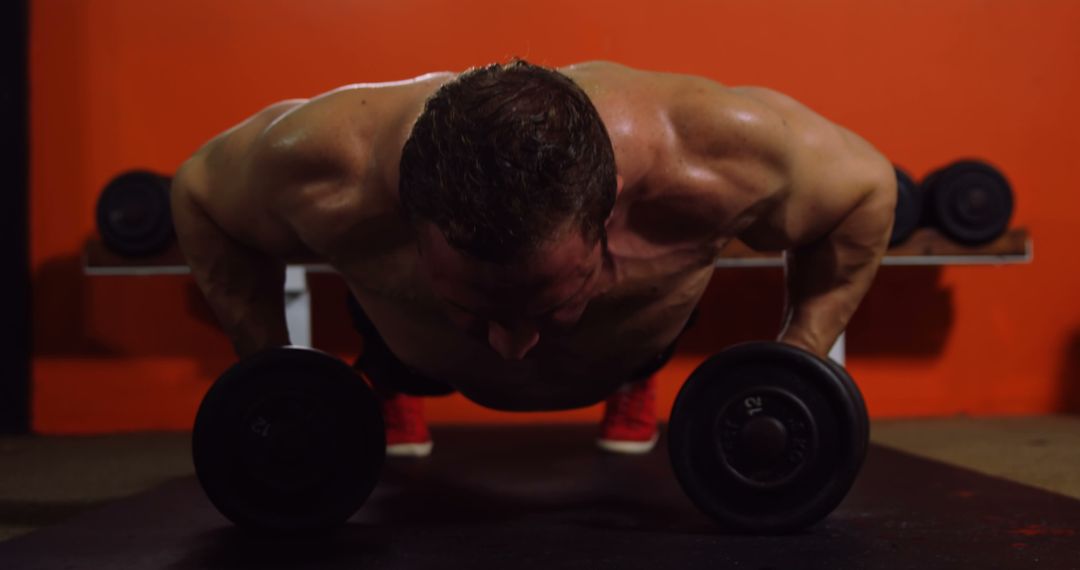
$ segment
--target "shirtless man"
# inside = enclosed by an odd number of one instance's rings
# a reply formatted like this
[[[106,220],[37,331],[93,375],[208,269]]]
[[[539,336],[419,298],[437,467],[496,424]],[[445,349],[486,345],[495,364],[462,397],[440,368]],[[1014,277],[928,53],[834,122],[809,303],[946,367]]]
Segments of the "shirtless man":
[[[700,77],[643,71],[608,62],[590,62],[554,70],[518,61],[455,73],[433,73],[402,82],[345,86],[309,100],[277,102],[212,140],[187,160],[174,177],[173,209],[179,240],[199,285],[240,357],[289,342],[282,295],[285,263],[327,263],[341,273],[358,303],[365,350],[356,367],[373,383],[384,407],[390,454],[427,455],[432,444],[419,409],[419,395],[457,391],[482,406],[514,411],[571,409],[608,400],[599,444],[610,451],[645,452],[657,441],[652,378],[666,360],[708,283],[721,248],[736,237],[757,250],[785,251],[787,299],[779,340],[825,356],[865,294],[884,254],[892,225],[896,190],[892,166],[871,144],[778,92],[756,87],[727,87]]]

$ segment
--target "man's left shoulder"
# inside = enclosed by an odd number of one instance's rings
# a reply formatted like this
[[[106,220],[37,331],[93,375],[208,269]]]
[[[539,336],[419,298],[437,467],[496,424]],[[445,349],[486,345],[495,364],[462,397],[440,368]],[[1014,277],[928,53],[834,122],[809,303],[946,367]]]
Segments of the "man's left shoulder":
[[[670,89],[669,85],[681,77],[693,77],[632,67],[618,62],[602,60],[593,60],[574,64],[559,68],[559,72],[571,78],[592,97],[646,100],[661,100]]]
[[[573,78],[580,76],[623,76],[634,73],[639,71],[627,65],[608,60],[589,60],[558,67],[557,71]]]
[[[691,88],[696,84],[710,84],[716,86],[720,84],[703,77],[641,68],[609,60],[593,60],[577,63],[558,68],[559,72],[570,77],[587,91],[592,87],[605,91],[625,94],[630,91],[639,96],[648,93],[658,97],[666,97],[681,89]]]
[[[664,123],[663,128],[687,151],[696,152],[720,151],[727,156],[734,145],[745,151],[772,148],[776,138],[784,135],[788,126],[786,117],[798,103],[782,94],[763,88],[731,87],[704,75],[642,69],[611,61],[587,61],[558,69],[570,77],[586,91],[598,107],[613,107],[626,111],[632,110],[640,119],[650,116]]]

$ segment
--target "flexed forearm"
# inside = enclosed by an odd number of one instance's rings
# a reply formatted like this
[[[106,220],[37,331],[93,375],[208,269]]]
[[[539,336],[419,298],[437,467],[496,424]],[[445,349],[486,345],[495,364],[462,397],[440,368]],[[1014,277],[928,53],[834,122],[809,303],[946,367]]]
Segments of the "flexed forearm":
[[[869,192],[833,230],[818,240],[785,253],[786,296],[783,323],[779,339],[823,356],[827,355],[831,347],[845,328],[870,286],[884,256],[894,215],[895,187],[884,184]]]
[[[285,264],[273,258],[242,244],[223,231],[199,203],[197,186],[203,178],[198,171],[199,165],[190,161],[174,178],[172,194],[173,213],[180,247],[186,257],[194,277],[238,355],[244,357],[264,348],[287,345],[289,340],[284,311],[284,294]]]

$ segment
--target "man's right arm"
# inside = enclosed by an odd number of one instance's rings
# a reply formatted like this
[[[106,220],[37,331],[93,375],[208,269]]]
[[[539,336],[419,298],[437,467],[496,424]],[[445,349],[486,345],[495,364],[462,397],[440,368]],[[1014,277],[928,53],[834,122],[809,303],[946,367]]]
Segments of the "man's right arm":
[[[173,179],[172,208],[179,243],[194,277],[239,356],[244,357],[265,348],[290,344],[284,313],[284,260],[312,256],[286,221],[280,218],[275,203],[279,199],[280,189],[274,187],[289,181],[278,172],[266,172],[275,168],[260,150],[269,126],[281,115],[303,102],[287,101],[272,106],[212,140],[181,166]]]

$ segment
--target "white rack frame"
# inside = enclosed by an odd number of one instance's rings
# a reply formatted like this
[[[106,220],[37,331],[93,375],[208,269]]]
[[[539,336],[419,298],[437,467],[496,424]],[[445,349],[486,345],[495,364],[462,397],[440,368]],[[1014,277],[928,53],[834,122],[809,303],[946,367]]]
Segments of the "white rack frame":
[[[307,284],[307,273],[336,273],[329,265],[291,265],[287,267],[284,290],[286,316],[291,342],[296,345],[311,347],[311,294]],[[1034,257],[1032,243],[1029,238],[1025,243],[1025,252],[1020,254],[984,255],[908,255],[886,256],[881,264],[888,266],[998,265],[1031,263]],[[84,257],[84,270],[87,275],[98,276],[140,276],[189,274],[191,270],[185,265],[139,266],[90,266]],[[783,267],[783,261],[781,256],[764,257],[739,257],[719,258],[716,263],[717,268],[742,268]],[[846,334],[842,333],[828,355],[843,366],[846,359]]]

